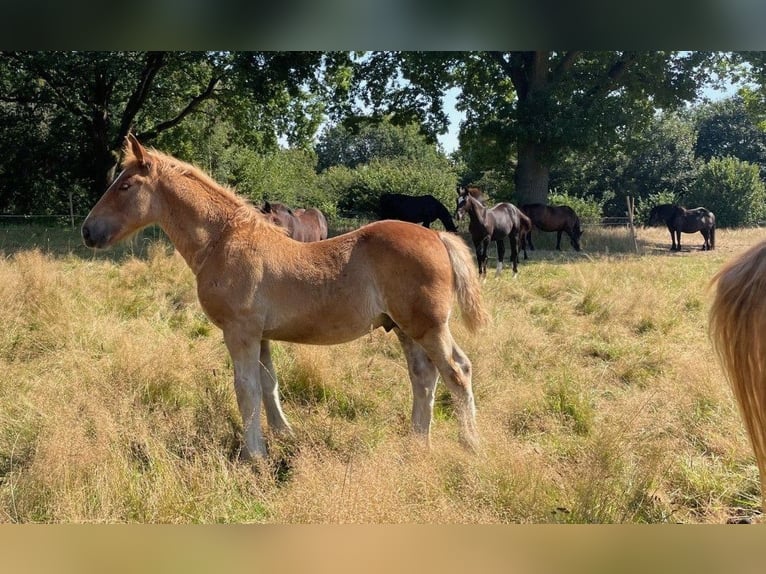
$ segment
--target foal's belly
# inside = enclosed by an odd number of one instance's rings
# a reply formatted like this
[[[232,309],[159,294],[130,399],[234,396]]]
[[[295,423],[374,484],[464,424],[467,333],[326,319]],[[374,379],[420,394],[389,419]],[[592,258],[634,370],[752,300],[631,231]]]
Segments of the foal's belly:
[[[311,315],[302,316],[276,325],[263,331],[263,338],[273,340],[305,344],[328,345],[343,343],[357,339],[385,324],[384,316],[333,316],[325,314],[321,316]]]

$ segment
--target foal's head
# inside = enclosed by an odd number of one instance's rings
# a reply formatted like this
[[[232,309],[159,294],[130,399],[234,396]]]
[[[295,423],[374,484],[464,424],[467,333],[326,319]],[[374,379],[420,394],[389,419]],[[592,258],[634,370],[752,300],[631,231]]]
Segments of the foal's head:
[[[122,164],[123,170],[109,187],[85,219],[81,230],[84,242],[88,247],[106,248],[144,227],[156,221],[158,216],[158,200],[153,192],[156,182],[156,168],[149,153],[145,150],[134,136],[129,134],[125,147],[125,157]]]

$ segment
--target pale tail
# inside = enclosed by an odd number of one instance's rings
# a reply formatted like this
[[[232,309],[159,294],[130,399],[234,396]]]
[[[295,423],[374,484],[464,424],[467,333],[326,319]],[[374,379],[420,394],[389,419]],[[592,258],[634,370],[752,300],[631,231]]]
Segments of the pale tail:
[[[461,312],[461,317],[470,331],[474,332],[488,323],[489,317],[484,309],[481,299],[481,291],[477,273],[473,261],[471,252],[461,238],[455,234],[444,232],[439,232],[440,238],[446,247],[451,263],[458,302]]]
[[[711,282],[717,286],[710,312],[710,331],[711,339],[727,377],[731,385],[753,447],[760,474],[762,505],[766,508],[766,429],[766,242],[762,242],[727,264],[715,276]]]

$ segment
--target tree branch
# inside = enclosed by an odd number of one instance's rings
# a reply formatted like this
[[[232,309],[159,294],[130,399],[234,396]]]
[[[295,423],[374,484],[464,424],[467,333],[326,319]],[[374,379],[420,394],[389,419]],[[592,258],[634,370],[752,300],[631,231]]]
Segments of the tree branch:
[[[542,51],[511,51],[510,59],[506,59],[503,52],[488,52],[489,56],[498,64],[506,75],[512,82],[520,101],[526,100],[531,92],[544,86],[548,81],[547,58],[548,52]]]
[[[165,62],[165,52],[149,52],[146,57],[146,61],[137,85],[125,107],[113,147],[118,148],[127,135],[136,115],[143,105],[152,86],[155,76],[163,66]]]
[[[152,128],[138,135],[138,138],[144,140],[150,140],[156,137],[160,133],[177,125],[186,117],[195,111],[202,102],[213,97],[215,89],[225,74],[221,74],[212,76],[206,88],[201,93],[194,97],[184,109],[180,111],[177,116],[169,120],[159,123]]]
[[[88,110],[78,105],[69,98],[65,96],[65,90],[68,86],[67,82],[61,82],[47,69],[38,65],[33,61],[28,61],[20,57],[19,53],[11,53],[7,55],[20,66],[29,68],[37,77],[43,80],[53,94],[56,101],[62,106],[75,116],[82,120],[88,125],[91,120],[91,116]]]
[[[552,80],[555,84],[563,76],[569,72],[578,58],[579,58],[582,51],[573,50],[571,51],[567,51],[552,73]]]
[[[595,99],[604,97],[610,90],[614,88],[625,74],[629,67],[637,60],[638,56],[637,52],[624,52],[618,60],[614,62],[600,82],[599,82],[588,91],[586,101],[594,101]]]

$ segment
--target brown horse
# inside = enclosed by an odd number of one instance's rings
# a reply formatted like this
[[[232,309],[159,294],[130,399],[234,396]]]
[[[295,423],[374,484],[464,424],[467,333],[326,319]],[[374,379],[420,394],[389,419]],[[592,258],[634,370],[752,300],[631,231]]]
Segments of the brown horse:
[[[760,474],[762,506],[766,511],[766,306],[763,301],[766,290],[766,242],[762,242],[729,262],[714,276],[711,282],[716,288],[709,316],[711,339],[725,373],[730,383],[754,451]]]
[[[312,344],[336,344],[356,339],[379,327],[394,331],[403,347],[413,391],[412,427],[428,444],[436,381],[440,374],[451,392],[461,426],[461,439],[469,448],[477,445],[471,362],[453,339],[448,325],[455,297],[467,328],[474,331],[488,320],[480,299],[480,288],[468,248],[458,236],[399,221],[377,221],[349,233],[318,242],[304,243],[294,240],[236,194],[216,183],[199,169],[155,150],[147,150],[130,134],[126,143],[122,171],[83,222],[82,233],[86,246],[104,249],[146,226],[158,222],[195,274],[199,301],[210,320],[221,329],[234,366],[234,386],[244,426],[246,455],[259,458],[267,454],[260,423],[260,404],[263,400],[268,424],[278,432],[292,433],[281,408],[275,371],[271,359],[270,340]]]
[[[495,241],[497,248],[497,258],[496,277],[501,273],[505,249],[504,239],[508,236],[511,249],[511,261],[514,274],[518,273],[518,254],[517,243],[519,239],[526,259],[526,239],[528,232],[531,228],[531,222],[517,207],[509,203],[500,203],[489,209],[466,188],[458,188],[458,194],[456,212],[456,218],[459,222],[465,216],[469,216],[469,229],[475,248],[478,266],[480,275],[486,276],[486,267],[488,246],[491,241]]]
[[[529,218],[535,227],[542,231],[551,232],[555,231],[557,235],[556,249],[561,250],[561,238],[564,231],[569,236],[571,244],[576,251],[580,251],[580,239],[582,235],[580,220],[575,211],[567,205],[552,206],[538,203],[522,205],[521,209]],[[534,250],[530,231],[528,238],[530,249]]]
[[[282,203],[265,201],[260,210],[269,216],[273,222],[287,229],[289,236],[298,241],[307,242],[322,240],[328,238],[328,227],[326,219],[323,213],[315,208],[301,209],[292,209]]]

